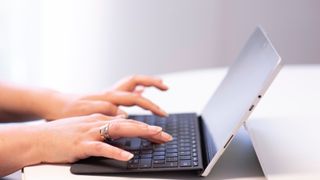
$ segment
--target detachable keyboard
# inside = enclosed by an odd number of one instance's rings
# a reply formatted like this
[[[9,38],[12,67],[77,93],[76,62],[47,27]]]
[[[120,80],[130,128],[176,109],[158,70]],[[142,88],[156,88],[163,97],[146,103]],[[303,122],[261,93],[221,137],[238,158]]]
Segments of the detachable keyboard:
[[[86,167],[90,169],[90,173],[110,173],[125,172],[158,171],[199,170],[203,168],[199,125],[198,116],[194,113],[186,113],[182,114],[171,114],[167,117],[160,117],[153,115],[137,115],[129,116],[129,119],[133,119],[139,121],[152,125],[160,126],[166,132],[173,136],[173,140],[167,143],[161,144],[156,144],[144,139],[138,138],[122,138],[108,143],[126,150],[134,154],[134,156],[129,162],[120,162],[115,160],[104,158],[94,158],[88,161],[84,160],[80,161],[73,165],[73,173],[82,174],[86,174],[86,170],[82,170]]]
[[[137,138],[124,138],[114,142],[109,142],[112,144],[127,150],[134,154],[134,158],[129,161],[127,165],[127,169],[138,169],[161,168],[195,167],[199,167],[199,159],[201,159],[201,151],[198,147],[200,141],[198,137],[199,136],[197,122],[197,118],[196,114],[172,114],[165,118],[152,115],[141,115],[129,116],[129,119],[132,119],[146,123],[150,125],[154,125],[162,127],[164,131],[172,135],[174,140],[164,144],[155,144],[143,139]]]

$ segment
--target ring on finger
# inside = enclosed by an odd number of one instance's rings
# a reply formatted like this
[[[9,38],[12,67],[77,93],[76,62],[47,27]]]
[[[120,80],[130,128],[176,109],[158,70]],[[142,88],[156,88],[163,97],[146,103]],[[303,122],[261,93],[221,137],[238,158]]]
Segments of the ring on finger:
[[[99,129],[100,137],[101,137],[103,141],[111,141],[113,140],[110,135],[109,132],[110,128],[108,127],[110,127],[110,123],[107,123],[107,124],[99,128],[101,129]]]

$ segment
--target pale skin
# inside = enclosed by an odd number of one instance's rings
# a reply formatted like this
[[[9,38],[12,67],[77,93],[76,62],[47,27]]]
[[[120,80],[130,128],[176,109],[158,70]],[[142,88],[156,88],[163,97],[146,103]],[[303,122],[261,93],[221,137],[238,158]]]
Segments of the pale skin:
[[[153,102],[142,96],[143,89],[139,89],[139,87],[155,87],[161,90],[168,90],[167,86],[158,78],[147,76],[137,75],[122,80],[110,89],[103,92],[86,95],[75,95],[65,94],[50,90],[26,88],[5,83],[0,83],[0,122],[20,121],[36,119],[45,119],[49,122],[36,125],[25,125],[25,124],[0,127],[0,177],[7,175],[26,166],[42,163],[69,163],[92,156],[101,156],[115,159],[123,161],[129,161],[133,156],[131,153],[103,142],[99,132],[100,127],[109,124],[109,135],[114,139],[122,137],[139,137],[144,138],[156,143],[164,143],[172,140],[172,136],[162,131],[161,127],[148,125],[137,121],[126,119],[126,113],[118,108],[121,106],[130,106],[137,105],[158,115],[163,116],[168,115]]]

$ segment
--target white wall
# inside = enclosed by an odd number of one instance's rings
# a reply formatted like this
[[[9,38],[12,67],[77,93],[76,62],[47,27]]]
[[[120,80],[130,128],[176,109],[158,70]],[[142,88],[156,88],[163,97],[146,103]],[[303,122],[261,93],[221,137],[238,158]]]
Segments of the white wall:
[[[222,8],[223,16],[223,22],[222,27],[224,28],[222,38],[222,45],[224,50],[223,55],[223,59],[233,59],[243,44],[248,35],[257,24],[261,24],[268,33],[276,48],[277,48],[285,63],[291,64],[304,63],[320,63],[320,48],[319,44],[320,40],[320,0],[244,0],[238,1],[222,0],[223,2]]]
[[[63,90],[80,92],[104,88],[123,76],[134,73],[156,74],[181,70],[228,65],[235,57],[246,39],[257,24],[264,26],[286,63],[320,63],[320,57],[319,45],[320,39],[320,0],[262,0],[258,1],[254,0],[231,1],[225,0],[98,0],[0,0],[0,79],[7,79],[41,85]]]
[[[8,79],[15,81],[27,82],[36,80],[39,75],[37,69],[39,69],[40,55],[40,35],[41,31],[40,24],[40,7],[39,0],[30,0],[26,1],[20,0],[0,0],[0,79]]]
[[[42,17],[43,28],[42,47],[44,67],[43,72],[47,80],[54,81],[57,75],[51,73],[59,68],[60,78],[65,80],[59,82],[59,86],[65,86],[67,81],[74,82],[75,86],[82,84],[101,88],[121,77],[135,73],[154,74],[179,70],[212,66],[216,63],[213,50],[216,45],[218,32],[219,10],[213,1],[180,0],[176,1],[168,0],[117,0],[101,1],[71,0],[67,1],[63,0],[53,1],[47,0],[42,3],[43,10]],[[75,82],[75,76],[81,79],[80,83]],[[75,74],[66,77],[69,72]]]

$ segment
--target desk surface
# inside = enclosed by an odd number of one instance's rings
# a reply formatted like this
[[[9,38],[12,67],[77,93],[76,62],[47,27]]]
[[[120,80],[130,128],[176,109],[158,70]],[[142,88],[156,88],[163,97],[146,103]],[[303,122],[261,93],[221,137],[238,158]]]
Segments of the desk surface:
[[[169,85],[170,89],[168,92],[162,93],[151,88],[147,90],[144,95],[156,102],[162,107],[163,107],[169,112],[200,112],[215,89],[226,73],[225,67],[220,69],[213,69],[192,71],[168,74],[162,76],[165,82]],[[262,171],[246,131],[242,128],[225,153],[216,165],[210,175],[207,179],[246,179],[250,178],[255,179],[264,179]],[[115,176],[92,176],[74,175],[69,172],[70,165],[36,165],[38,166],[25,167],[23,170],[23,179],[27,180],[36,179],[72,179],[77,180],[90,178],[91,179],[128,179],[128,177],[135,179],[203,179],[192,174],[180,173],[166,173],[142,174],[130,175],[130,174]],[[126,108],[126,110],[132,113],[147,113],[138,108]]]
[[[319,142],[320,134],[319,128],[320,124],[320,66],[307,66],[305,67],[295,67],[285,68],[279,75],[254,113],[252,118],[246,124],[249,133],[262,167],[268,179],[320,179],[320,146]]]

